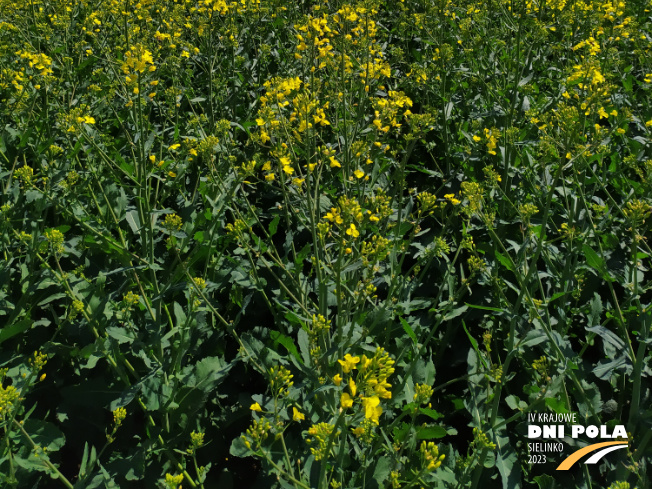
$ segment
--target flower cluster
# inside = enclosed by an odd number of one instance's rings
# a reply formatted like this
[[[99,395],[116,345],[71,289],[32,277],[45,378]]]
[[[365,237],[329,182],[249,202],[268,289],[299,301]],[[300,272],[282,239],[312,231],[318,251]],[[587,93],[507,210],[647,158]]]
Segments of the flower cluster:
[[[360,402],[365,418],[375,424],[379,424],[379,418],[383,411],[380,404],[382,399],[391,399],[391,385],[386,381],[394,371],[394,362],[383,348],[378,347],[373,357],[369,358],[365,355],[360,356],[353,356],[348,353],[338,361],[344,374],[351,374],[347,384],[349,392],[341,393],[340,404],[343,409],[353,408],[354,403]],[[352,373],[354,369],[358,371],[355,380]],[[361,393],[358,398],[358,389]]]
[[[271,428],[271,423],[265,418],[260,419],[254,419],[251,426],[246,430],[246,434],[241,437],[247,447],[248,448],[257,450],[261,447],[262,443],[269,435]]]
[[[420,449],[424,470],[429,471],[433,471],[440,467],[442,463],[445,458],[444,454],[439,455],[439,451],[436,444],[432,442],[427,442],[424,440],[421,444]]]
[[[289,390],[293,385],[292,380],[293,376],[289,370],[282,366],[277,367],[273,367],[269,369],[270,384],[270,388],[274,397],[283,397],[289,395]]]
[[[62,232],[57,229],[50,229],[45,232],[45,237],[47,241],[50,245],[54,253],[58,254],[62,253],[64,249],[63,245],[64,241],[64,236]]]
[[[322,422],[312,425],[308,430],[308,434],[313,438],[306,438],[306,443],[316,445],[311,447],[310,451],[317,461],[324,459],[329,455],[329,451],[333,444],[333,440],[339,433],[334,434],[335,426],[328,423]]]
[[[16,386],[10,385],[4,388],[0,383],[0,418],[4,421],[11,411],[15,403],[20,400],[20,391],[14,387]]]

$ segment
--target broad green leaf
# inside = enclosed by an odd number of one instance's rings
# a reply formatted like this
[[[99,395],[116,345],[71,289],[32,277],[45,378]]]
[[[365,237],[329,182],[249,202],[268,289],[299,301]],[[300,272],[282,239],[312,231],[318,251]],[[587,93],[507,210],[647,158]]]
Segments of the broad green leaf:
[[[3,327],[0,331],[0,344],[5,341],[15,336],[24,332],[30,328],[33,322],[29,319],[24,319],[8,326]]]
[[[493,451],[488,451],[485,455],[485,457],[483,461],[483,466],[486,468],[491,468],[495,466],[496,462],[496,453]]]
[[[373,474],[373,478],[377,481],[379,487],[385,487],[385,483],[391,471],[392,464],[389,458],[385,456],[382,456],[375,461],[375,465]]]
[[[506,404],[513,410],[515,410],[519,409],[519,401],[517,397],[513,395],[508,395],[505,399]]]
[[[534,329],[529,331],[526,335],[521,341],[517,342],[517,345],[519,348],[530,347],[540,344],[548,340],[548,337],[545,332],[541,329]]]
[[[422,427],[417,428],[417,438],[421,440],[425,440],[438,438],[442,438],[448,434],[446,429],[438,425]]]
[[[497,447],[495,464],[501,476],[502,484],[503,489],[516,489],[522,487],[522,470],[514,444],[507,436],[497,436],[496,441]]]
[[[404,441],[412,429],[412,425],[408,423],[404,422],[397,426],[393,430],[393,436],[399,441]]]
[[[30,436],[35,443],[45,448],[50,452],[57,451],[63,447],[65,443],[65,435],[54,424],[37,419],[31,418],[23,421],[23,428]]]
[[[433,409],[425,408],[419,408],[419,412],[429,417],[434,420],[437,420],[443,417],[444,417],[444,415]]]
[[[125,216],[126,220],[130,227],[133,233],[137,235],[139,234],[140,227],[140,222],[139,217],[137,211],[134,210],[127,212]]]
[[[628,372],[631,372],[632,368],[631,362],[628,357],[627,353],[624,353],[614,360],[601,362],[593,369],[593,373],[601,380],[609,380],[616,371],[624,369]]]
[[[622,350],[625,346],[625,342],[621,339],[614,333],[602,326],[595,326],[590,328],[586,327],[587,331],[593,332],[600,336],[604,341],[610,344],[618,350]]]
[[[127,389],[121,393],[119,397],[110,403],[109,410],[114,411],[119,407],[124,407],[128,405],[135,397],[141,390],[143,384],[139,383],[131,386]]]
[[[591,267],[597,270],[602,273],[605,268],[605,263],[602,257],[601,257],[591,248],[585,243],[582,248],[587,261],[587,264]]]
[[[553,397],[549,397],[545,399],[545,404],[552,410],[556,413],[562,414],[563,413],[568,413],[568,409],[563,401]]]
[[[594,293],[594,297],[591,301],[591,313],[589,317],[589,326],[598,325],[600,324],[600,320],[603,309],[603,305],[600,296],[596,293]]]
[[[134,333],[127,330],[126,328],[117,326],[111,326],[106,328],[106,331],[109,336],[114,339],[120,344],[127,343],[131,343],[134,341],[135,337]]]
[[[194,375],[185,377],[186,385],[198,388],[205,392],[209,392],[219,383],[224,379],[233,366],[233,363],[226,363],[221,357],[206,357],[195,364]]]
[[[289,353],[290,353],[300,362],[302,361],[301,357],[293,340],[289,337],[275,330],[271,330],[270,335],[271,339],[273,340],[275,345],[283,345]]]
[[[538,486],[538,489],[555,489],[557,486],[557,484],[552,476],[548,474],[545,474],[534,477],[534,480]]]
[[[246,457],[251,455],[251,451],[246,445],[244,440],[240,437],[235,437],[231,443],[229,453],[234,456],[239,457]]]

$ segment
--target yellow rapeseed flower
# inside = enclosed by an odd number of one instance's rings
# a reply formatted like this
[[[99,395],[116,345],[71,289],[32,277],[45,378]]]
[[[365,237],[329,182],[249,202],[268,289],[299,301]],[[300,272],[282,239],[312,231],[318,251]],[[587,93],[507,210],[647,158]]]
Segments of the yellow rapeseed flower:
[[[338,360],[342,367],[344,373],[348,373],[352,370],[356,368],[356,364],[360,362],[360,357],[356,356],[354,357],[347,353],[344,358],[344,360]]]
[[[342,409],[347,409],[353,406],[353,400],[349,394],[347,393],[343,393],[340,400]]]
[[[351,223],[349,228],[346,230],[346,234],[355,238],[356,237],[358,237],[360,233],[359,232],[356,227],[355,224]]]
[[[296,421],[301,421],[305,419],[305,415],[298,410],[297,411],[296,407],[293,407],[293,420]]]
[[[373,396],[369,397],[362,397],[363,406],[365,411],[365,418],[371,420],[374,424],[379,424],[379,417],[382,413],[382,407],[379,406],[380,400],[378,396]]]

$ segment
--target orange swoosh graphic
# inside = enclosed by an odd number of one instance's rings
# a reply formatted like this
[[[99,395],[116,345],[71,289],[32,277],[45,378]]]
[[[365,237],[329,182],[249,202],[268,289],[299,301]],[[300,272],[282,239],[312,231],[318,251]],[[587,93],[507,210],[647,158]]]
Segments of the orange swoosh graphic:
[[[629,442],[617,441],[611,442],[603,442],[589,445],[573,453],[569,456],[558,466],[556,470],[567,470],[573,465],[581,458],[585,455],[601,448],[614,445],[627,445]]]

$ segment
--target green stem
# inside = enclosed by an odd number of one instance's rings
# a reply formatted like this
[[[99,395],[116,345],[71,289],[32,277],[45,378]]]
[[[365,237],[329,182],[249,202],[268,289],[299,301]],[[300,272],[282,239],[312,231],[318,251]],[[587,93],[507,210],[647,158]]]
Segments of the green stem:
[[[68,489],[74,489],[73,485],[70,482],[48,459],[47,457],[42,458],[43,462],[48,469],[53,472],[56,476],[55,478],[59,479]],[[30,435],[26,432],[21,423],[20,423],[14,419],[13,423],[21,432],[30,444],[33,450],[37,450],[37,444],[33,440]]]

